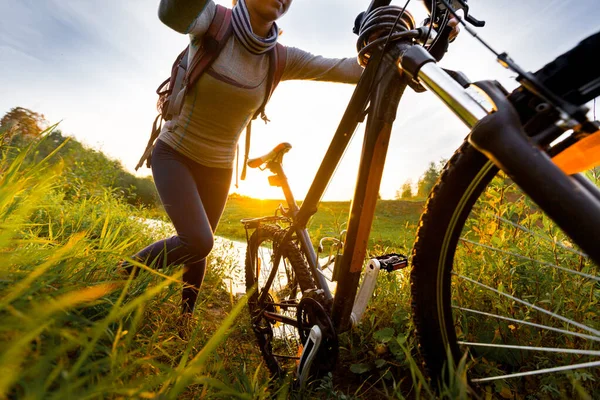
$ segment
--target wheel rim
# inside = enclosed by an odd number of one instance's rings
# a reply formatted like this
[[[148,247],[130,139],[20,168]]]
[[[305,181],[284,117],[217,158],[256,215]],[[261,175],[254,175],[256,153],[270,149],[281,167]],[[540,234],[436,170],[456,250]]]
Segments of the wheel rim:
[[[462,214],[493,166],[488,162],[468,189],[455,212],[444,242],[446,259],[440,258],[441,265],[452,263],[452,273],[446,268],[438,268],[438,273],[447,275],[438,277],[438,308],[441,326],[449,327],[442,335],[446,347],[450,347],[455,357],[467,353],[470,380],[482,384],[494,381],[495,389],[507,391],[540,390],[556,395],[577,380],[588,390],[599,389],[591,381],[598,372],[600,365],[600,286],[599,269],[525,196],[503,175],[497,176],[479,197],[467,219],[458,239],[455,234]],[[456,252],[449,251],[456,242]]]

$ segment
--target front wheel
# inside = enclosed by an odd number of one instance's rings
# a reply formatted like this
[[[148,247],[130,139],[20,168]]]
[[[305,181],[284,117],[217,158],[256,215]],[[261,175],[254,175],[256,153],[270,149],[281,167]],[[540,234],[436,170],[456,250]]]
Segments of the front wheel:
[[[302,351],[302,344],[296,324],[298,305],[303,293],[316,287],[303,254],[293,242],[281,242],[286,232],[276,225],[260,225],[250,237],[247,250],[245,270],[247,291],[251,294],[248,300],[252,326],[263,357],[272,375],[277,377],[294,368]],[[270,286],[266,286],[270,275],[274,269],[274,278]],[[282,254],[278,264],[274,266],[276,252]],[[260,301],[261,295],[266,292],[264,300]]]
[[[590,393],[600,393],[600,383],[597,378],[600,365],[600,282],[598,266],[587,256],[505,175],[466,142],[449,161],[427,203],[418,232],[413,254],[411,281],[414,317],[422,355],[429,373],[438,382],[447,383],[452,380],[451,373],[462,357],[466,357],[469,379],[474,384],[491,385],[487,390],[505,397],[518,393],[535,393],[541,397],[572,396],[576,386]],[[587,173],[598,185],[598,170]]]

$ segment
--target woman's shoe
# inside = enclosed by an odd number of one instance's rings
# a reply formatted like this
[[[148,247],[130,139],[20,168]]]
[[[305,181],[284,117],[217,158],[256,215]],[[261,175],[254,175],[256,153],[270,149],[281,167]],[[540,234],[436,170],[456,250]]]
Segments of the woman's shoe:
[[[137,271],[140,270],[133,265],[132,265],[128,262],[124,260],[121,260],[118,264],[116,269],[116,273],[124,279],[129,279],[129,278],[133,273],[134,275],[134,279],[136,275],[137,277]]]
[[[178,334],[181,339],[185,341],[189,340],[195,328],[197,321],[193,314],[194,313],[184,312],[178,317],[176,321]]]

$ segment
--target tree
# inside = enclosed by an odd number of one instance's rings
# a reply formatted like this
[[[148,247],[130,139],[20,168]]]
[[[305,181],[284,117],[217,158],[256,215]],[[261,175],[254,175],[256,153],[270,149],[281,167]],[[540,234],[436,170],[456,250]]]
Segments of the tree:
[[[24,136],[34,137],[38,137],[41,133],[46,125],[46,121],[43,115],[22,107],[15,107],[5,114],[0,121],[0,131],[5,131],[5,139],[8,140],[15,134],[20,134]]]
[[[443,168],[447,161],[446,159],[441,159],[438,163],[430,162],[428,169],[424,173],[419,179],[417,185],[417,195],[420,197],[427,197],[430,192],[433,188]]]
[[[396,197],[398,198],[405,199],[409,199],[413,197],[412,188],[412,181],[413,180],[409,179],[404,182],[404,183],[401,188],[401,190],[399,194],[397,191]]]

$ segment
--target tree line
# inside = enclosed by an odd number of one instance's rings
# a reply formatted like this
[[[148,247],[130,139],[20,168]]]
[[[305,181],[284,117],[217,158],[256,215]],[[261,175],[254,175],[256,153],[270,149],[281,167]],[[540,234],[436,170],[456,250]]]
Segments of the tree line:
[[[8,148],[7,157],[16,157],[22,149],[31,145],[35,145],[35,152],[30,153],[27,162],[36,163],[58,149],[56,156],[51,159],[51,163],[64,162],[63,172],[56,184],[61,186],[66,199],[86,198],[103,193],[108,188],[115,196],[122,198],[127,202],[134,205],[143,205],[149,207],[156,207],[161,205],[151,177],[141,178],[127,172],[119,161],[110,159],[103,153],[85,146],[74,138],[64,136],[60,129],[50,126],[44,115],[22,107],[16,107],[9,110],[0,120],[0,145]]]
[[[395,199],[403,199],[426,198],[436,183],[447,160],[442,158],[439,162],[430,162],[428,167],[422,175],[418,179],[416,187],[416,194],[414,191],[414,187],[412,179],[405,180],[400,189],[396,191]]]

